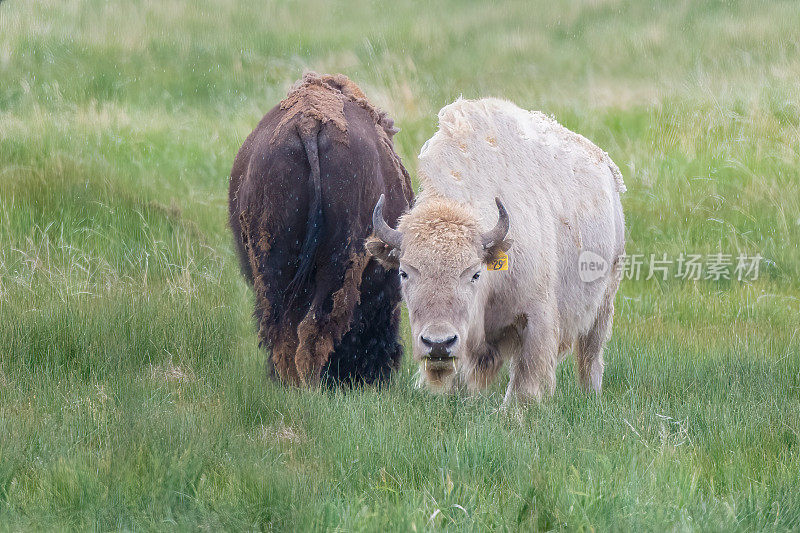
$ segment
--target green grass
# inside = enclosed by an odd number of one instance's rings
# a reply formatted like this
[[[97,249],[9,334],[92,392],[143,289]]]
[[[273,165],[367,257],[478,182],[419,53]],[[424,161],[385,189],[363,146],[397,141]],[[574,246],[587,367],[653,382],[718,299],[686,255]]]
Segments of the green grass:
[[[71,2],[7,0],[0,5],[0,529],[128,529],[551,530],[800,530],[800,73],[800,7],[792,2],[555,1],[530,3],[435,2],[276,2],[261,6],[231,0],[191,2]],[[436,111],[457,97],[501,96],[546,112],[607,150],[625,174],[629,253],[760,253],[767,259],[756,282],[625,281],[619,294],[602,401],[580,394],[569,361],[561,366],[554,398],[522,410],[499,411],[505,377],[483,397],[435,397],[415,389],[409,361],[386,390],[312,391],[290,390],[267,380],[251,317],[252,294],[239,274],[226,221],[227,176],[236,150],[263,114],[306,69],[346,73],[398,121],[397,147],[413,176],[417,151],[436,128]]]

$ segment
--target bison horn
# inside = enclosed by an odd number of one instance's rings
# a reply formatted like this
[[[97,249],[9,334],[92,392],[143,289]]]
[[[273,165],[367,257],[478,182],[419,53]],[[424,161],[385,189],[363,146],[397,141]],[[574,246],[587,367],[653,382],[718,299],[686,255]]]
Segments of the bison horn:
[[[496,226],[491,230],[482,235],[482,244],[484,249],[487,249],[495,245],[505,239],[509,229],[509,218],[506,210],[499,198],[494,198],[499,212],[499,218]]]
[[[374,232],[377,237],[386,244],[395,249],[400,249],[402,241],[402,233],[399,231],[390,227],[386,222],[383,215],[383,208],[385,201],[385,197],[382,193],[374,209],[373,216],[373,222]]]

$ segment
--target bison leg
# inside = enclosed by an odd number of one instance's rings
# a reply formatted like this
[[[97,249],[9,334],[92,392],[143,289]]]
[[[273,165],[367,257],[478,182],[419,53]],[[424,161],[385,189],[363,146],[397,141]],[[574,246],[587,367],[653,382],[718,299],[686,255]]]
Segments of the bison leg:
[[[240,218],[244,245],[253,278],[256,305],[254,314],[258,327],[260,345],[267,347],[272,352],[267,362],[267,374],[279,376],[282,380],[294,383],[299,381],[294,361],[297,339],[293,324],[297,323],[297,318],[291,311],[285,314],[282,304],[285,288],[292,279],[286,265],[296,253],[292,247],[297,237],[291,230],[269,231],[268,221],[259,225],[254,221],[252,230],[248,218],[244,215]]]
[[[398,332],[400,320],[400,295],[399,278],[396,271],[388,271],[371,259],[363,273],[360,289],[360,302],[354,310],[349,330],[335,347],[323,372],[324,376],[332,378],[334,382],[355,384],[360,383],[383,383],[389,379],[393,371],[399,368],[404,348],[398,343]]]
[[[298,372],[305,385],[315,385],[319,383],[322,370],[335,346],[349,328],[355,306],[360,302],[360,284],[363,271],[370,258],[365,254],[352,254],[343,261],[337,260],[342,254],[332,254],[326,258],[321,253],[315,277],[315,294],[308,312],[298,327],[299,345],[296,352],[295,361]]]
[[[493,344],[485,343],[475,354],[466,369],[466,384],[468,392],[473,393],[479,392],[492,383],[503,364],[503,359],[498,350]]]
[[[481,348],[474,351],[477,355],[467,368],[466,375],[467,389],[471,392],[476,392],[483,389],[493,382],[504,362],[518,356],[522,347],[524,331],[527,325],[527,316],[523,314],[518,316],[513,323],[502,329],[499,333],[486,337],[486,343]]]
[[[613,301],[616,291],[616,287],[611,287],[605,295],[596,319],[591,328],[586,334],[579,337],[576,344],[575,358],[577,379],[580,386],[587,392],[593,392],[598,395],[601,391],[604,366],[603,349],[611,331],[614,309]]]
[[[555,370],[557,362],[558,350],[557,319],[554,315],[556,307],[544,302],[531,305],[527,314],[528,319],[526,327],[522,332],[522,347],[519,353],[511,358],[509,366],[510,380],[504,400],[506,404],[516,399],[521,400],[533,399],[540,400],[545,392],[551,395],[555,388]]]

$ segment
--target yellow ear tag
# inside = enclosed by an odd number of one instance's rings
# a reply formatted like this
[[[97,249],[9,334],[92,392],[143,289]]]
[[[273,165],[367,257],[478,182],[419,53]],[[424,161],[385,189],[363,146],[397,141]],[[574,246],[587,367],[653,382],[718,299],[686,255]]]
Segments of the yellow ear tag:
[[[487,270],[503,271],[507,271],[509,268],[508,256],[504,251],[498,250],[495,254],[493,258],[487,263]]]

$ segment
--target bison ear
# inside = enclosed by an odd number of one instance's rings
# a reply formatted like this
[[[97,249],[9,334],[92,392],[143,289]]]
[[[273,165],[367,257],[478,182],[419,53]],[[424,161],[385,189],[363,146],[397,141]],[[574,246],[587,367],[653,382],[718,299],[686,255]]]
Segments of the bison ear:
[[[388,270],[399,268],[399,255],[396,249],[387,244],[375,236],[370,236],[365,243],[365,247],[368,253],[377,259],[382,266]]]
[[[498,254],[506,252],[512,247],[513,241],[510,239],[504,239],[484,250],[483,262],[486,264],[490,264],[497,259]]]

